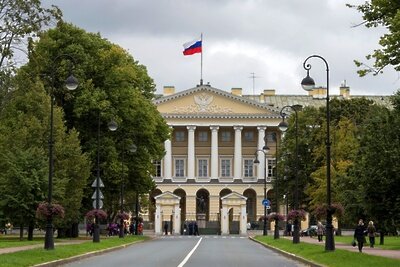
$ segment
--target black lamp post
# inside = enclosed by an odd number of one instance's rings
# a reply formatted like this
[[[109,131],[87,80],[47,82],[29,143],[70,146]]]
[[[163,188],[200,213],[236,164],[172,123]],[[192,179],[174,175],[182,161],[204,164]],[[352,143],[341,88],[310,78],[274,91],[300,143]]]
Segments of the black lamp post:
[[[280,114],[281,115],[283,119],[279,124],[278,126],[281,131],[284,132],[288,129],[288,123],[284,121],[286,114],[282,112],[287,108],[288,108],[292,109],[295,113],[295,152],[296,150],[295,156],[296,154],[295,163],[295,188],[296,186],[295,195],[294,206],[295,210],[298,210],[299,206],[298,187],[298,166],[299,162],[298,151],[298,110],[302,107],[299,105],[289,105],[285,106],[281,109]],[[300,229],[298,217],[294,221],[293,243],[296,244],[300,242],[300,238],[299,229]]]
[[[49,147],[49,167],[48,190],[48,205],[51,206],[52,202],[53,185],[54,163],[54,138],[53,134],[54,122],[54,98],[55,76],[56,68],[55,64],[59,58],[63,57],[67,57],[73,61],[75,60],[69,55],[65,54],[61,54],[54,59],[52,65],[51,86],[51,90],[50,95],[51,99],[50,114],[50,124]],[[45,243],[44,248],[47,250],[54,250],[53,225],[53,220],[52,215],[48,217],[46,226]],[[69,76],[65,82],[66,88],[69,90],[75,90],[78,86],[78,81],[71,73],[71,67]]]
[[[122,238],[125,236],[124,225],[124,220],[122,216],[124,212],[123,206],[124,192],[125,183],[124,178],[125,178],[124,171],[124,155],[126,151],[125,146],[124,140],[122,140],[122,150],[121,154],[122,158],[121,163],[121,170],[122,174],[121,175],[120,196],[120,213],[121,215],[120,222],[119,237]],[[108,123],[108,127],[110,131],[116,131],[118,128],[118,124],[114,121],[112,121]],[[129,146],[128,151],[133,153],[136,152],[137,148],[135,144],[133,144]]]
[[[256,159],[254,160],[254,164],[258,164],[261,162],[258,160],[258,156],[257,152],[262,152],[264,155],[264,200],[268,199],[267,198],[266,182],[267,178],[266,171],[266,157],[269,150],[268,146],[264,146],[263,149],[257,149],[255,153]],[[266,205],[263,204],[264,208],[263,227],[263,234],[264,236],[267,235],[267,209]]]
[[[276,146],[275,159],[275,189],[276,207],[276,214],[280,213],[279,212],[279,203],[278,184],[278,148],[279,150],[278,141],[278,137],[276,132],[275,135]],[[275,220],[274,239],[279,239],[279,221],[277,217],[276,216]]]
[[[327,85],[326,92],[326,121],[327,125],[326,140],[326,160],[327,192],[327,206],[326,230],[326,234],[325,251],[335,251],[335,246],[333,232],[332,218],[331,199],[331,156],[330,125],[330,109],[329,104],[330,100],[329,95],[329,67],[327,62],[322,56],[316,55],[312,55],[307,57],[303,63],[303,67],[307,72],[307,76],[300,82],[304,90],[311,91],[315,87],[315,83],[313,79],[309,75],[309,70],[311,69],[311,65],[306,62],[311,58],[318,58],[322,60],[325,64],[326,68],[326,81]]]

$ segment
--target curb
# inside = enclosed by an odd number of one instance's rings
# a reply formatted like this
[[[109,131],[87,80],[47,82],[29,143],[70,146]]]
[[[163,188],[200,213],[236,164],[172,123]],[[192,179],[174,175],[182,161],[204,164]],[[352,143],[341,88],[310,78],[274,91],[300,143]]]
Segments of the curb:
[[[86,253],[84,254],[78,255],[64,259],[56,260],[49,262],[42,263],[35,265],[32,266],[34,267],[51,267],[58,266],[74,262],[83,259],[99,255],[118,250],[125,248],[129,246],[143,242],[149,241],[153,239],[151,236],[148,240],[141,240],[126,244],[115,247],[105,249]]]
[[[261,242],[253,238],[254,237],[249,237],[249,239],[255,242],[260,244],[265,247],[274,251],[284,256],[305,264],[308,266],[315,267],[325,267],[325,265],[321,265],[306,259],[296,255],[297,254],[290,253],[285,251],[269,245]]]

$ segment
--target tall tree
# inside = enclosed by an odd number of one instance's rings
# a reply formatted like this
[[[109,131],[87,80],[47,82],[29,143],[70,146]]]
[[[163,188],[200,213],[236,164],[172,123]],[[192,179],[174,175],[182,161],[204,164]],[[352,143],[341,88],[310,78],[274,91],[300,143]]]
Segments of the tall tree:
[[[50,9],[41,7],[41,0],[0,0],[0,88],[5,88],[4,85],[13,71],[16,65],[16,61],[14,57],[17,50],[25,51],[27,38],[30,37],[35,37],[38,32],[44,27],[50,24],[52,21],[60,19],[61,15],[61,11],[56,7],[54,6]]]
[[[381,73],[384,68],[389,65],[393,66],[395,70],[400,71],[400,42],[398,41],[400,38],[400,2],[397,0],[370,0],[372,1],[367,1],[363,4],[357,6],[348,4],[348,6],[356,9],[363,14],[364,24],[367,28],[382,26],[387,29],[387,33],[380,37],[379,43],[382,48],[374,50],[374,52],[366,56],[367,60],[374,59],[375,61],[371,67],[357,60],[355,62],[357,66],[362,67],[362,69],[358,70],[358,75],[363,76],[371,72],[375,75]]]
[[[59,22],[56,28],[48,30],[40,35],[40,40],[32,44],[32,49],[30,56],[29,68],[32,74],[40,76],[47,73],[54,73],[54,59],[62,55],[69,55],[65,60],[61,59],[57,62],[56,85],[62,81],[59,77],[65,77],[69,70],[70,58],[74,58],[73,73],[79,78],[79,89],[68,95],[55,94],[57,103],[64,108],[68,127],[74,127],[78,130],[83,150],[90,156],[92,163],[92,178],[85,193],[88,199],[92,194],[91,182],[97,177],[97,152],[100,156],[100,174],[105,186],[102,190],[105,196],[105,208],[115,212],[119,197],[119,189],[122,181],[123,173],[125,178],[126,192],[147,192],[155,187],[151,177],[153,170],[152,160],[162,158],[164,151],[164,141],[168,138],[169,128],[151,101],[154,95],[155,87],[153,81],[147,74],[146,68],[133,59],[124,49],[104,39],[98,34],[88,33],[70,24]],[[116,121],[119,126],[116,132],[110,132],[107,128],[107,124],[112,120]],[[138,152],[125,154],[129,144],[135,144]],[[98,127],[100,123],[100,133],[98,138]],[[88,208],[91,201],[87,201]]]

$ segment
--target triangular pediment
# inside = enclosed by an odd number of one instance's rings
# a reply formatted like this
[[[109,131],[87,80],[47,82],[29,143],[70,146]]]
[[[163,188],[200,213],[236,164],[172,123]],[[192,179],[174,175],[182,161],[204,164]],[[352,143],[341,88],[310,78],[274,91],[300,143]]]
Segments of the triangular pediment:
[[[165,192],[155,197],[156,200],[162,200],[173,199],[180,200],[180,197],[168,191]]]
[[[248,199],[244,196],[236,192],[233,192],[221,198],[221,200],[246,200]]]
[[[249,115],[275,118],[279,117],[279,111],[265,104],[254,101],[244,97],[239,96],[208,86],[203,85],[168,96],[163,97],[154,101],[157,106],[158,111],[162,114],[187,115],[193,114],[198,115],[223,115],[227,116],[244,115],[250,116]]]

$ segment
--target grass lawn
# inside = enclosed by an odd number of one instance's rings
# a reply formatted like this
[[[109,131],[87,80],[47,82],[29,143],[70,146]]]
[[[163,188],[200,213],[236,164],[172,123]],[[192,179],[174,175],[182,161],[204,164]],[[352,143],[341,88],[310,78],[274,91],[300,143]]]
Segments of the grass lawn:
[[[54,250],[45,250],[44,248],[40,248],[16,252],[15,253],[1,254],[0,267],[30,266],[41,263],[62,259],[100,250],[120,246],[125,244],[129,244],[148,239],[146,236],[127,236],[123,238],[119,238],[118,236],[112,237],[103,237],[102,235],[100,243],[94,243],[90,241],[78,244],[57,246],[57,242]],[[39,242],[44,243],[43,238]]]
[[[272,236],[258,236],[254,239],[287,252],[295,254],[301,257],[321,265],[333,267],[355,267],[359,266],[366,267],[372,266],[370,267],[382,266],[389,267],[400,266],[400,260],[392,259],[370,255],[363,253],[357,253],[339,249],[332,252],[326,252],[323,246],[304,243],[296,244],[292,244],[293,241],[282,238],[274,240]],[[351,236],[349,240],[351,241]]]
[[[19,235],[2,235],[4,236],[0,236],[0,249],[4,248],[15,247],[28,246],[30,245],[43,244],[44,247],[44,238],[43,236],[39,237],[34,237],[32,241],[28,241],[26,237],[21,240],[19,239]],[[57,243],[68,242],[72,240],[91,240],[91,237],[80,237],[71,239],[69,238],[62,239],[54,238],[54,241],[57,245]]]
[[[380,239],[380,237],[375,237],[375,247],[383,249],[396,250],[400,250],[400,237],[396,236],[385,236],[384,239],[384,245],[379,245]],[[347,244],[351,244],[352,239],[354,238],[351,236],[334,236],[335,242],[338,242]],[[366,239],[368,243],[366,246],[369,246],[369,240],[367,236]]]

